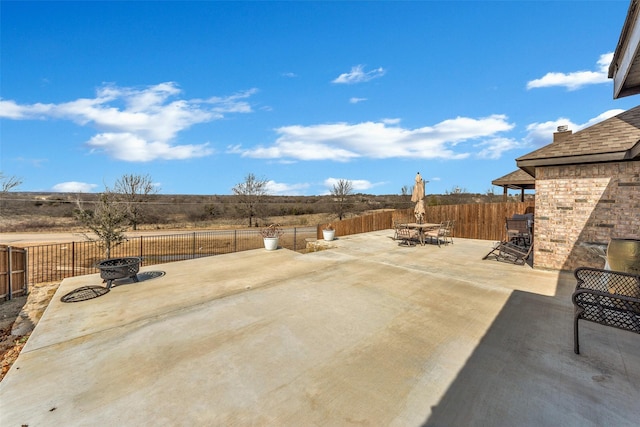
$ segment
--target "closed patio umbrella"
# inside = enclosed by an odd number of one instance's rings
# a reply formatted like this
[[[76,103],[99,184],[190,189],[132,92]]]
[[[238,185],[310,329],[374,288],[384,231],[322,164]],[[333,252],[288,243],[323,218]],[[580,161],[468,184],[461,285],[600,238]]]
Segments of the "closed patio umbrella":
[[[425,188],[425,184],[419,172],[418,172],[415,178],[415,184],[413,188],[411,201],[416,203],[414,210],[414,214],[418,223],[422,223],[426,212],[424,206]]]

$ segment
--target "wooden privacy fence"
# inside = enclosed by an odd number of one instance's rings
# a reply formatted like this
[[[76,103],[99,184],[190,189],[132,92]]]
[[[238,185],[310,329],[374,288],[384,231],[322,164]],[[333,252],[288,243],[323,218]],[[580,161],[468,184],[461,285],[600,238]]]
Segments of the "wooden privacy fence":
[[[525,202],[519,202],[452,205],[426,206],[425,222],[434,223],[439,223],[449,220],[455,221],[454,232],[455,237],[474,239],[499,241],[505,239],[505,219],[511,217],[515,214],[534,213],[535,204],[532,200]],[[415,222],[414,208],[400,210],[386,211],[340,221],[333,223],[337,236],[342,236],[394,228],[394,223]],[[322,238],[322,230],[326,224],[318,225],[317,238]]]
[[[27,251],[22,248],[14,248],[10,246],[0,246],[0,299],[9,300],[16,296],[25,295],[27,292]]]

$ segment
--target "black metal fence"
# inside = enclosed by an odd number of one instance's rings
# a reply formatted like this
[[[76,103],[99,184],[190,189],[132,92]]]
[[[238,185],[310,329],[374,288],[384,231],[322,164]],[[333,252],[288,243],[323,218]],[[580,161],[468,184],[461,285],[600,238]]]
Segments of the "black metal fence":
[[[136,256],[142,258],[142,266],[218,255],[254,249],[263,248],[263,240],[259,230],[244,229],[185,233],[172,235],[132,237],[123,243],[111,249],[111,258]],[[97,273],[96,263],[105,257],[104,251],[98,242],[84,241],[27,247],[27,268],[29,284],[56,282],[68,277]],[[296,251],[306,251],[306,241],[316,239],[317,226],[285,229],[285,234],[279,238],[279,246]]]

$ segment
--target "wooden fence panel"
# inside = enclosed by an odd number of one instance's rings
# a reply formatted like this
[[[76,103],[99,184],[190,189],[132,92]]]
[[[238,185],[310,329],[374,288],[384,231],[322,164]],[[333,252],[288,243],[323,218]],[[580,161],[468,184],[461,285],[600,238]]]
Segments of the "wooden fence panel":
[[[27,292],[27,252],[21,248],[15,248],[8,246],[0,246],[0,299],[9,300],[16,296],[25,295]]]
[[[392,228],[393,221],[393,217],[397,211],[384,211],[382,212],[377,212],[369,215],[365,215],[338,221],[331,223],[334,227],[336,236],[342,236],[362,233],[387,229]],[[317,238],[322,240],[323,236],[322,231],[327,224],[322,224],[317,227]]]
[[[505,239],[505,219],[511,217],[515,214],[534,213],[534,201],[521,202],[451,205],[427,206],[426,210],[425,222],[439,223],[449,220],[455,221],[454,230],[454,237],[497,241]],[[339,221],[333,223],[337,236],[355,234],[394,228],[395,223],[415,222],[414,208],[410,208],[392,211],[386,211]],[[322,230],[326,224],[318,225],[317,236],[318,240],[322,238]]]

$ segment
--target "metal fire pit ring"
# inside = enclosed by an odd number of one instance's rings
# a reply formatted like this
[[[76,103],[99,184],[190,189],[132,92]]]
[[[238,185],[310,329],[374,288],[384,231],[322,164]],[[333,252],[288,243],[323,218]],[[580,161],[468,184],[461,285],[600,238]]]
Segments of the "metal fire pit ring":
[[[101,278],[107,282],[107,290],[111,287],[113,280],[127,278],[131,278],[134,282],[138,282],[137,274],[142,260],[140,257],[124,257],[120,258],[114,258],[103,260],[95,264],[95,267],[99,269]]]

